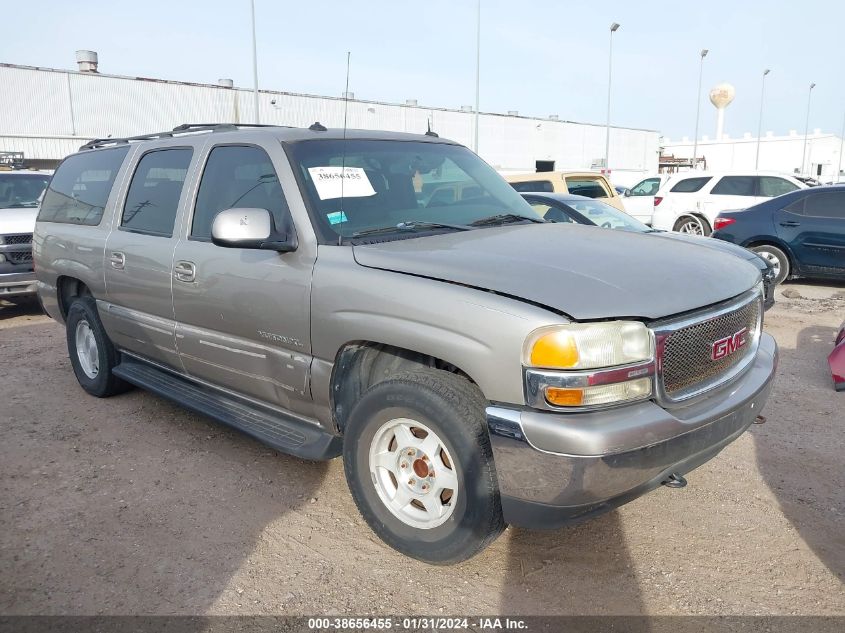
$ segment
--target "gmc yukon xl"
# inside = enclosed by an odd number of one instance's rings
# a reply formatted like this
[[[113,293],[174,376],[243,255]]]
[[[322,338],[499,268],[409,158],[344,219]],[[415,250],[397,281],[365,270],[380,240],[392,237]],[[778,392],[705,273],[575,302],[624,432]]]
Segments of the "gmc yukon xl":
[[[316,123],[307,129],[225,125],[185,125],[165,133],[93,141],[60,164],[45,195],[33,239],[38,290],[46,311],[66,327],[69,356],[81,388],[97,397],[113,396],[134,384],[240,430],[281,451],[314,461],[342,456],[349,489],[366,522],[387,544],[408,555],[433,563],[452,563],[477,554],[509,524],[554,529],[607,511],[661,485],[683,486],[686,474],[710,459],[747,429],[766,403],[777,362],[776,343],[762,331],[763,295],[759,270],[736,257],[690,243],[581,225],[546,223],[495,171],[467,148],[436,136],[330,129]],[[432,195],[445,186],[462,190],[460,199]]]

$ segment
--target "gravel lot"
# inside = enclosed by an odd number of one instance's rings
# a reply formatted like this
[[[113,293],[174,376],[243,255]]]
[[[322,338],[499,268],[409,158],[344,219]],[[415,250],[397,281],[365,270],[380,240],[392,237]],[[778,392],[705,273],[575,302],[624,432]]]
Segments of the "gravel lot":
[[[63,329],[27,302],[0,307],[0,355],[4,368],[0,456],[0,614],[493,614],[845,614],[845,412],[845,393],[834,393],[825,359],[845,311],[845,284],[788,283],[780,290],[776,307],[767,314],[767,330],[777,337],[782,355],[778,381],[765,412],[769,422],[753,428],[715,459],[688,476],[690,486],[681,490],[660,489],[598,520],[570,529],[544,533],[510,529],[485,553],[459,566],[438,569],[403,557],[381,544],[358,516],[346,486],[340,462],[310,463],[273,452],[252,440],[139,390],[104,401],[87,396],[77,385],[67,359]]]

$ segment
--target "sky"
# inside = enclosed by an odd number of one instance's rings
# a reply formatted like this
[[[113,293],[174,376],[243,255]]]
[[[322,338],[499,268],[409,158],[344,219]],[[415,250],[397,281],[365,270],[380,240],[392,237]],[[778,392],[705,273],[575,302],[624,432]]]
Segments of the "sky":
[[[721,81],[734,84],[737,96],[726,112],[725,131],[733,137],[757,132],[763,69],[768,68],[762,130],[782,134],[804,130],[809,83],[814,82],[809,127],[840,134],[845,114],[845,49],[843,38],[845,3],[840,0],[769,1],[749,0],[690,2],[543,0],[481,0],[481,37],[480,110],[488,112],[515,110],[530,117],[557,114],[564,120],[605,123],[607,101],[609,32],[611,22],[622,24],[613,37],[612,125],[654,129],[675,140],[694,134],[700,49],[710,49],[703,66],[700,135],[714,136],[716,113],[706,94]],[[351,51],[350,90],[360,99],[396,102],[415,97],[424,106],[458,108],[475,102],[476,0],[255,0],[260,89],[340,96],[344,88],[347,51]],[[57,68],[75,68],[75,49],[97,50],[102,73],[213,83],[219,78],[232,78],[238,87],[253,87],[250,0],[86,0],[82,2],[43,0],[37,3],[39,18],[6,15],[0,46],[0,62]]]

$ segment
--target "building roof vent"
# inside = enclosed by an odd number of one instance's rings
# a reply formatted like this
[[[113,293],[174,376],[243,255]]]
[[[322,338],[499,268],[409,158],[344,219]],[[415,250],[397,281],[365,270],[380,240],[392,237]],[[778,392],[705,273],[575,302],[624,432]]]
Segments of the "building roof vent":
[[[473,106],[469,105],[462,105],[460,109],[461,109],[462,112],[473,112]]]
[[[232,88],[234,87],[234,83],[232,79],[226,78],[220,78],[217,82],[219,86],[226,88]]]
[[[355,98],[354,92],[347,91],[342,93],[342,98],[345,99],[350,100],[354,100]]]
[[[555,114],[551,114],[548,118],[553,121],[558,121],[559,119],[559,115]]]
[[[418,100],[416,99],[406,99],[405,104],[405,105],[410,106],[414,106],[414,107],[418,106]]]
[[[87,73],[98,73],[98,55],[95,51],[85,50],[77,50],[75,53],[79,71]]]
[[[519,112],[516,110],[510,110],[507,112],[508,116],[519,116]]]

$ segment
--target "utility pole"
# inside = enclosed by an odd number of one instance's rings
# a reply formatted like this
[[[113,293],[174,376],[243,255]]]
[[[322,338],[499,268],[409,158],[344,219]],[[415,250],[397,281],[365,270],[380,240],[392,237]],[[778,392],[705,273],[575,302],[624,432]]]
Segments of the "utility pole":
[[[620,29],[620,24],[613,22],[610,27],[609,52],[608,80],[607,99],[606,134],[605,162],[604,166],[607,177],[610,177],[609,153],[610,135],[611,90],[612,84],[612,51],[613,33]]]
[[[692,168],[697,169],[697,164],[696,160],[697,156],[697,147],[699,124],[700,112],[701,94],[703,71],[703,62],[709,51],[708,49],[702,49],[700,52],[700,69],[698,87],[698,92],[696,114],[695,132],[694,139],[694,146],[692,158]]]
[[[479,118],[480,96],[480,39],[481,17],[481,0],[477,0],[477,14],[476,61],[475,94],[474,132],[473,147],[476,154],[479,150]]]
[[[760,148],[762,129],[763,109],[765,89],[765,78],[770,73],[770,69],[765,69],[763,73],[761,93],[760,108],[758,123],[758,132],[755,165],[755,171],[759,170],[759,160]]]
[[[810,108],[812,91],[816,84],[812,82],[809,86],[807,108],[805,124],[805,133],[802,153],[801,176],[806,175],[805,173],[806,155],[809,125],[809,120]]]
[[[255,114],[254,118],[256,124],[260,123],[259,104],[258,81],[257,49],[256,38],[255,4],[254,0],[251,0],[252,39],[253,65],[254,87],[254,106]]]

